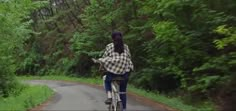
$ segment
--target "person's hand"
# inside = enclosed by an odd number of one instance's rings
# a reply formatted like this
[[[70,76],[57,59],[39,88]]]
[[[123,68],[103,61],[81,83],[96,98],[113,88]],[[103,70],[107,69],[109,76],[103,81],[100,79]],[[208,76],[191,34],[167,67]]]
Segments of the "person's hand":
[[[92,58],[92,61],[95,63],[99,62],[97,61],[99,60],[95,60],[97,59]]]

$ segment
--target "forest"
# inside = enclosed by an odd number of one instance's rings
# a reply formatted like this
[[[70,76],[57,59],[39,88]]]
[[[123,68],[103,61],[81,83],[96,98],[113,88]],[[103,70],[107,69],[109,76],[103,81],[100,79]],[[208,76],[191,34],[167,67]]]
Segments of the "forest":
[[[217,110],[235,110],[236,98],[236,11],[236,0],[44,0],[1,0],[0,3],[0,91],[0,98],[4,98],[21,92],[22,86],[16,79],[17,76],[28,75],[34,76],[57,75],[64,75],[76,77],[86,77],[90,78],[99,76],[97,67],[91,60],[91,58],[100,58],[106,45],[111,42],[111,33],[114,31],[119,31],[123,33],[125,43],[129,46],[134,64],[134,70],[130,76],[129,83],[137,87],[150,91],[154,91],[171,96],[181,96],[184,100],[193,102],[212,101],[220,108]]]

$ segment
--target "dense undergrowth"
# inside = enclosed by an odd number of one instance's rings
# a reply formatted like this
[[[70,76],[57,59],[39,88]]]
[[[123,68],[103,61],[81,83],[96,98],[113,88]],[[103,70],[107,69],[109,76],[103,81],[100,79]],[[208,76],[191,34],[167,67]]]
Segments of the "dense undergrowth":
[[[236,53],[235,51],[236,33],[235,29],[236,25],[236,4],[235,0],[152,0],[145,1],[135,0],[118,1],[120,0],[75,0],[71,1],[63,0],[48,0],[47,2],[26,0],[6,0],[0,2],[0,67],[0,97],[5,98],[12,94],[18,94],[20,85],[15,79],[14,75],[45,75],[62,74],[86,77],[96,77],[97,72],[96,67],[90,59],[100,57],[106,44],[111,42],[110,35],[112,31],[122,31],[125,43],[129,45],[134,63],[135,70],[130,77],[130,83],[137,87],[150,91],[157,91],[162,94],[179,97],[190,103],[200,103],[203,101],[212,101],[220,107],[219,110],[235,110],[236,99],[235,88],[236,83],[235,78]]]
[[[47,99],[53,95],[53,90],[49,88],[46,86],[33,86],[25,85],[24,88],[19,94],[15,95],[11,95],[8,97],[4,98],[0,98],[0,110],[5,111],[25,111],[35,107],[46,101]]]

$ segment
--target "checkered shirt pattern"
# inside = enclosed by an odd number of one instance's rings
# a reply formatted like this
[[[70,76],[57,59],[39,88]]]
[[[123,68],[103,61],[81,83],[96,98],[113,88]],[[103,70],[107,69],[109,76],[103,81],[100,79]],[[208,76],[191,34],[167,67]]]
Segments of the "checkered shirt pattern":
[[[106,70],[115,74],[125,74],[127,72],[131,72],[129,71],[133,70],[133,64],[131,60],[131,55],[128,47],[125,43],[124,46],[124,53],[118,54],[120,53],[114,52],[114,47],[113,43],[111,43],[107,45],[104,53],[103,57],[98,60],[101,61],[104,65],[104,67]]]

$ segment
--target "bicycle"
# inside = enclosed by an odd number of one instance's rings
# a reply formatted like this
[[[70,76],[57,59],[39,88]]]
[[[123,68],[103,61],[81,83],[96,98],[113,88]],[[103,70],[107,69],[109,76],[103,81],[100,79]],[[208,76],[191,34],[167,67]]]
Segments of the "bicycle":
[[[111,104],[108,104],[108,111],[122,111],[123,109],[122,100],[121,102],[120,95],[121,93],[119,87],[120,82],[124,80],[124,78],[120,77],[116,77],[114,78],[113,78],[111,83],[112,89],[111,93],[112,97],[112,101]],[[94,59],[92,59],[94,63],[98,63],[100,64],[99,69],[99,70],[104,72],[105,68],[104,70],[103,64],[98,60]]]

